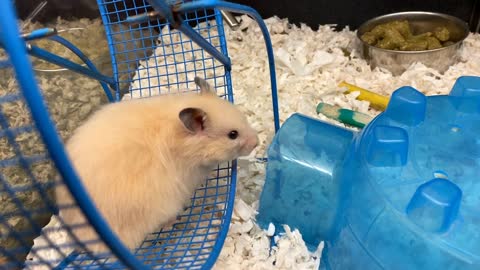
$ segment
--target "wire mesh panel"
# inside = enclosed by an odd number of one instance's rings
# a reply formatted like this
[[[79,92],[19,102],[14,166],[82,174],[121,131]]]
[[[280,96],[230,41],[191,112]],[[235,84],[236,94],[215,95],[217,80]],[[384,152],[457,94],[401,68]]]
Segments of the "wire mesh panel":
[[[52,191],[54,170],[46,155],[44,147],[33,125],[26,105],[20,93],[4,91],[10,87],[2,85],[0,100],[0,151],[1,155],[0,168],[0,207],[1,211],[0,220],[0,266],[4,269],[16,269],[21,268],[34,239],[43,226],[47,223],[55,208]],[[1,75],[12,74],[6,70],[3,70]],[[13,81],[7,82],[2,83],[14,83]]]
[[[55,224],[56,219],[51,217],[57,213],[57,208],[54,196],[54,187],[61,182],[58,174],[31,114],[31,108],[27,103],[26,97],[20,89],[17,81],[11,68],[0,69],[0,269],[52,269],[56,264],[69,255],[69,251],[77,246],[72,242],[63,241],[62,237],[68,239],[70,228],[61,225],[61,221],[54,226],[44,227],[48,224]],[[15,62],[23,70],[28,70],[28,65],[6,56],[6,52],[0,49],[0,57],[1,61]],[[4,27],[9,24],[0,23],[0,32],[4,34],[10,30]],[[30,96],[28,97],[40,103],[47,101]],[[9,45],[9,39],[5,39],[1,42]],[[15,27],[11,20],[8,27]],[[10,44],[17,49],[22,47]],[[52,123],[42,122],[47,126]],[[35,242],[40,243],[33,248]]]
[[[213,86],[219,96],[232,100],[232,92],[229,73],[224,66],[178,30],[173,29],[170,23],[160,18],[154,18],[144,23],[130,23],[126,21],[127,16],[143,14],[152,10],[147,1],[98,1],[110,46],[114,68],[114,77],[118,83],[117,94],[118,99],[144,98],[159,94],[196,89],[194,82],[195,75],[204,78]],[[233,204],[235,168],[231,162],[218,166],[203,186],[196,191],[191,200],[191,205],[179,217],[175,225],[150,234],[145,241],[135,252],[136,257],[144,263],[159,268],[192,269],[208,268],[212,266],[219,253],[227,232]],[[227,54],[221,14],[217,11],[204,10],[188,14],[183,14],[183,19],[192,26],[197,32],[222,53]]]
[[[61,151],[62,146],[55,133],[55,125],[59,123],[59,119],[45,117],[48,113],[59,109],[58,104],[46,99],[53,93],[40,93],[25,51],[26,44],[19,40],[18,26],[8,1],[1,1],[0,6],[3,15],[0,21],[0,45],[8,48],[9,54],[0,48],[0,62],[5,63],[0,70],[0,269],[53,269],[63,261],[67,261],[83,251],[84,245],[75,239],[71,231],[89,225],[85,223],[69,227],[65,226],[62,220],[56,216],[58,209],[54,194],[55,187],[64,184],[55,166],[69,166],[65,157],[54,165],[50,153]],[[49,138],[50,144],[48,148],[45,143],[45,135]],[[36,106],[36,113],[32,113],[32,101]],[[39,126],[44,130],[43,139],[39,132]],[[75,207],[74,203],[60,207]],[[49,110],[44,109],[45,105],[50,106]],[[64,140],[66,132],[61,132]],[[67,111],[73,108],[63,107]],[[16,66],[12,70],[11,65]],[[100,239],[94,239],[97,243]]]
[[[219,95],[224,96],[231,92],[231,86],[227,82],[230,78],[223,65],[178,30],[173,29],[172,25],[160,17],[152,18],[147,22],[140,23],[128,22],[127,17],[151,12],[152,8],[147,1],[99,0],[99,6],[111,48],[114,65],[114,75],[119,85],[120,96],[127,92],[133,97],[147,97],[152,95],[187,89],[195,89],[193,78],[197,76],[204,78],[214,87]],[[223,31],[222,17],[218,10],[203,10],[183,15],[184,21],[193,26],[195,30],[219,51],[227,55],[226,43]],[[165,1],[169,3],[183,3],[183,1]]]

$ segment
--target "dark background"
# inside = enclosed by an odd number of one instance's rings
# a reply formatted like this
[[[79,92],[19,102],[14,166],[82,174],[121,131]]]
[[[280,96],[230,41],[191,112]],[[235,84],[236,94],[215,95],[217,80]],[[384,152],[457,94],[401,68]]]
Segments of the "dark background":
[[[480,11],[479,0],[394,0],[387,1],[377,0],[265,0],[230,0],[234,2],[248,5],[254,8],[265,18],[275,15],[284,18],[288,17],[291,23],[305,23],[315,29],[320,24],[337,24],[340,29],[349,24],[351,29],[355,29],[363,22],[373,17],[388,13],[403,11],[432,11],[446,13],[460,18],[469,23],[472,31],[479,32],[479,17]],[[99,17],[96,0],[49,0],[49,3],[37,18],[43,22],[53,20],[60,16],[67,19],[84,17],[91,18]],[[21,18],[25,18],[42,0],[15,0],[18,14]],[[144,0],[130,0],[142,4]]]

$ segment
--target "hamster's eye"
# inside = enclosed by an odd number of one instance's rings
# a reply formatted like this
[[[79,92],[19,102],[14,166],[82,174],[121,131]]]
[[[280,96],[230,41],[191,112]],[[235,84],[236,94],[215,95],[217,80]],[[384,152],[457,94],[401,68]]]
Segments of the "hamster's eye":
[[[229,132],[228,136],[231,140],[235,140],[238,136],[238,131],[234,130],[233,130]]]

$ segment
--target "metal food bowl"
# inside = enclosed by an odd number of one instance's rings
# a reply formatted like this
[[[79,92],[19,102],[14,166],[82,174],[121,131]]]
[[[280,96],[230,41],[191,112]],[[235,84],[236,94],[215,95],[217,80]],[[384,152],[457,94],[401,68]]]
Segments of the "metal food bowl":
[[[385,68],[395,75],[400,75],[412,64],[416,62],[420,62],[426,66],[436,69],[441,73],[445,72],[448,68],[459,60],[459,52],[463,44],[464,39],[469,35],[469,29],[467,23],[453,16],[439,13],[415,11],[403,12],[389,14],[376,17],[365,22],[358,28],[357,37],[360,42],[362,49],[361,51],[364,58],[368,61],[372,68],[379,67]],[[410,23],[411,30],[414,35],[432,31],[437,27],[442,26],[448,29],[450,33],[450,40],[455,42],[448,46],[436,49],[413,51],[404,51],[379,48],[368,44],[360,38],[364,33],[370,31],[377,25],[389,22],[396,20],[406,20]]]

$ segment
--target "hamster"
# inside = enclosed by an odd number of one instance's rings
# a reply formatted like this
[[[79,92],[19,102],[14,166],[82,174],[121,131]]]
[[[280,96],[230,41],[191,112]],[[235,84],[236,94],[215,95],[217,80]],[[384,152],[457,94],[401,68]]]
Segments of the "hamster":
[[[142,243],[147,234],[173,222],[188,203],[196,188],[206,181],[208,175],[219,163],[226,162],[251,153],[258,143],[258,133],[251,127],[246,118],[233,104],[217,96],[209,84],[204,80],[196,77],[195,82],[201,91],[178,94],[169,94],[108,104],[91,115],[74,133],[65,145],[68,157],[92,200],[111,228],[127,248],[132,250]],[[74,202],[68,188],[62,183],[55,190],[60,216],[67,225],[77,225],[73,232],[80,241],[91,241],[87,248],[91,253],[108,252],[106,245],[97,240],[98,236],[92,227],[78,226],[87,222],[79,208],[61,208]]]

